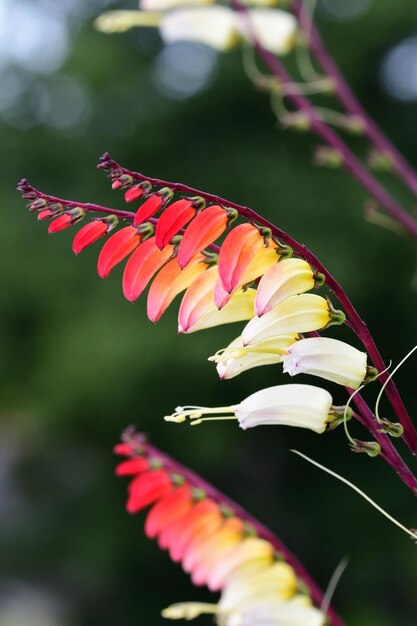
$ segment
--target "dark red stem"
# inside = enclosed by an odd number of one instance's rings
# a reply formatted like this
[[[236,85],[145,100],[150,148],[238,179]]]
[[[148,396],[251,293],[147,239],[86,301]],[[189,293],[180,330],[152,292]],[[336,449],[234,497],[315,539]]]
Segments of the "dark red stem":
[[[388,157],[396,174],[402,179],[413,193],[417,196],[417,173],[382,131],[374,122],[360,103],[344,78],[335,62],[326,49],[318,31],[314,24],[306,6],[304,0],[293,0],[294,11],[305,33],[309,47],[321,67],[328,77],[332,79],[336,95],[344,106],[347,112],[361,119],[363,126],[363,130],[375,147]]]
[[[272,531],[262,524],[244,509],[208,483],[195,473],[147,442],[143,436],[129,429],[123,434],[123,439],[131,443],[136,441],[138,448],[142,448],[146,453],[162,462],[163,466],[174,473],[182,475],[190,485],[202,490],[213,500],[230,508],[236,515],[255,529],[258,536],[270,542],[278,553],[282,554],[285,559],[294,569],[297,575],[309,589],[314,603],[320,608],[325,595],[305,568]],[[344,626],[343,622],[333,609],[329,607],[328,616],[331,626]]]
[[[248,207],[240,205],[219,196],[202,191],[181,183],[174,183],[146,176],[140,173],[123,168],[118,164],[107,153],[101,158],[108,168],[112,164],[137,181],[148,180],[154,185],[166,186],[178,192],[201,196],[207,201],[236,209],[241,216],[271,229],[273,235],[295,250],[298,255],[303,258],[316,270],[325,276],[327,286],[334,294],[344,309],[352,328],[362,342],[374,365],[381,372],[386,369],[386,365],[370,333],[366,324],[362,319],[338,281],[334,278],[313,253],[286,233]],[[404,439],[414,454],[417,454],[417,433],[395,385],[392,380],[388,384],[386,389],[388,397],[404,429]],[[380,375],[381,382],[386,380],[388,373]]]

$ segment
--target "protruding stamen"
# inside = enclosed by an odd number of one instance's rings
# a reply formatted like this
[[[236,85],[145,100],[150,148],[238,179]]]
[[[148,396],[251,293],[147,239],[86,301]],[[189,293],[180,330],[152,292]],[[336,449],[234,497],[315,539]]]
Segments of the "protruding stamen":
[[[192,620],[201,615],[206,614],[215,615],[219,613],[218,605],[214,604],[186,602],[187,603],[177,603],[168,607],[161,612],[162,617],[169,619],[179,619]]]
[[[189,419],[192,426],[198,425],[205,421],[212,420],[218,420],[237,419],[235,415],[232,416],[226,414],[234,413],[233,407],[220,407],[216,408],[202,407],[190,405],[185,406],[178,406],[173,414],[164,417],[165,421],[176,423],[182,423]],[[216,417],[202,417],[205,415],[216,415]],[[226,415],[220,415],[225,413]]]

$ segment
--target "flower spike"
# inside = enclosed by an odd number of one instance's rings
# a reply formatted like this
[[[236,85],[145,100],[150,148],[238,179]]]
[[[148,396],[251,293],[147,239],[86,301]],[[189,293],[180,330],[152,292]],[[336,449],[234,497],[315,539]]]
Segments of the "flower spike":
[[[155,241],[155,237],[151,237],[139,245],[132,254],[126,264],[123,276],[123,292],[127,300],[134,302],[141,294],[156,271],[164,265],[172,255],[174,247],[168,244],[162,251],[157,247]]]
[[[118,467],[141,460],[147,463],[148,471],[138,464],[138,474],[127,473],[131,481],[128,491],[128,512],[135,512],[147,505],[151,507],[145,522],[145,535],[157,540],[161,548],[166,549],[174,561],[182,564],[183,569],[189,573],[194,585],[206,585],[210,590],[221,594],[218,604],[198,603],[186,603],[176,604],[164,610],[161,615],[169,619],[192,619],[202,614],[212,614],[219,626],[232,626],[237,625],[258,626],[262,623],[274,626],[324,626],[327,617],[320,609],[324,596],[303,568],[274,535],[247,513],[195,474],[177,463],[145,441],[143,437],[129,429],[115,451],[129,459],[121,462]],[[328,612],[329,624],[333,626],[344,626],[331,607]],[[119,475],[125,472],[117,469]]]

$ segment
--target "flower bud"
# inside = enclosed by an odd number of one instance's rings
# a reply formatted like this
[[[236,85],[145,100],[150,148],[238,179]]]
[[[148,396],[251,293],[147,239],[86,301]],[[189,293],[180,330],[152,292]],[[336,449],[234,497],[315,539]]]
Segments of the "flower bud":
[[[233,46],[237,39],[236,13],[229,8],[224,6],[214,5],[216,6],[185,8],[171,11],[163,15],[160,26],[160,34],[165,43],[173,43],[183,41],[193,41],[205,44],[217,50],[222,51],[228,50]]]
[[[289,348],[287,355],[283,357],[283,370],[291,376],[304,373],[323,378],[356,390],[363,383],[366,373],[367,355],[346,343],[335,339],[322,337],[313,337],[301,340]]]
[[[277,9],[261,8],[246,11],[239,15],[239,28],[245,39],[247,39],[252,44],[254,37],[262,47],[275,54],[280,55],[288,53],[293,47],[296,39],[297,25],[297,20],[291,13]]]
[[[258,317],[262,316],[288,297],[301,294],[314,288],[315,284],[315,276],[313,270],[307,262],[301,259],[295,258],[282,260],[269,269],[261,279],[257,290],[257,294],[255,304],[255,310]]]
[[[326,429],[332,404],[332,397],[326,390],[309,385],[288,384],[266,388],[251,395],[233,408],[236,416],[242,429],[263,425],[286,425],[306,428],[322,434]]]

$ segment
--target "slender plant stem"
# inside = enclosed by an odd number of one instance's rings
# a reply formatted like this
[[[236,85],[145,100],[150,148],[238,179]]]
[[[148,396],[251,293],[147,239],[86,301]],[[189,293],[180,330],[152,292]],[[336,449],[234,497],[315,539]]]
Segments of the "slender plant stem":
[[[112,159],[108,153],[102,156],[100,167],[112,167],[117,168],[137,181],[149,180],[154,186],[166,186],[178,192],[200,196],[209,202],[236,209],[241,216],[271,229],[272,235],[291,247],[298,255],[306,260],[316,270],[325,276],[327,286],[334,294],[343,308],[350,322],[351,327],[363,344],[377,370],[381,372],[387,368],[384,361],[372,337],[366,324],[362,319],[341,286],[313,253],[285,232],[249,208],[228,200],[219,196],[202,191],[181,183],[175,183],[146,176],[140,173],[122,167]],[[396,414],[404,429],[404,440],[410,448],[413,454],[417,455],[417,432],[410,418],[394,383],[391,379],[387,386],[387,395]],[[389,374],[385,373],[379,377],[383,383]]]
[[[387,156],[395,172],[405,183],[412,192],[417,196],[417,173],[373,120],[357,99],[350,87],[345,80],[340,70],[327,50],[309,12],[304,0],[293,0],[293,9],[306,36],[309,47],[322,69],[333,81],[335,92],[347,112],[361,119],[364,132],[378,150]]]
[[[182,475],[189,484],[204,491],[208,497],[232,510],[236,515],[255,529],[258,536],[270,542],[277,552],[282,554],[285,559],[294,569],[298,577],[307,587],[315,604],[320,608],[325,594],[300,562],[275,535],[275,534],[240,506],[230,499],[191,470],[185,467],[146,441],[144,437],[130,428],[126,430],[122,437],[125,442],[136,443],[139,449],[162,462],[163,466],[174,473]],[[344,626],[343,621],[331,607],[327,613],[331,626]]]

